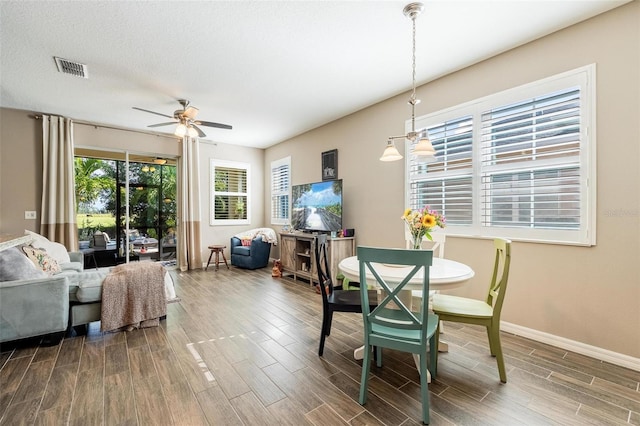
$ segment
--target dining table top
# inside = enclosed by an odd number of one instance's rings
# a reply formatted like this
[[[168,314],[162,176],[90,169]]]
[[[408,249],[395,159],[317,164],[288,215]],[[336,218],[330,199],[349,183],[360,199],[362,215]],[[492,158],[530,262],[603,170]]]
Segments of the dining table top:
[[[444,290],[458,287],[474,277],[475,273],[471,267],[463,263],[449,259],[434,257],[432,265],[429,270],[429,282],[431,290]],[[412,267],[408,266],[381,264],[376,264],[376,269],[381,276],[386,282],[392,283],[402,281]],[[357,256],[352,256],[345,258],[339,262],[338,268],[347,279],[356,282],[360,282],[359,269],[359,262]],[[421,285],[423,276],[422,269],[407,283],[407,289],[412,289],[412,285],[417,289],[421,289]],[[367,270],[367,280],[375,281],[375,277]]]

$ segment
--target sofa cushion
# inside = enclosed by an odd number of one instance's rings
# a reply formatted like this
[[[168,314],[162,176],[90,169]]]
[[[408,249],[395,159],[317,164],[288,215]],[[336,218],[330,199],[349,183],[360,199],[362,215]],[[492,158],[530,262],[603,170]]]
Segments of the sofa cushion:
[[[40,269],[36,268],[34,264],[16,247],[12,247],[7,249],[0,251],[0,281],[8,281],[29,279],[38,278],[43,278],[48,277],[46,273]]]
[[[83,264],[80,262],[67,262],[65,263],[61,263],[60,266],[63,272],[64,271],[69,271],[82,272],[84,269]]]
[[[64,245],[56,242],[53,242],[41,235],[31,231],[25,229],[25,235],[30,235],[33,239],[31,245],[34,247],[43,249],[59,263],[63,263],[70,262],[70,258],[66,248]]]
[[[86,303],[100,301],[102,293],[102,283],[107,275],[109,274],[111,268],[101,268],[97,270],[88,270],[78,274],[78,284],[75,296],[78,302]]]
[[[38,268],[50,275],[53,275],[62,271],[56,259],[51,256],[44,250],[30,246],[22,246],[22,250],[25,254],[28,259]]]

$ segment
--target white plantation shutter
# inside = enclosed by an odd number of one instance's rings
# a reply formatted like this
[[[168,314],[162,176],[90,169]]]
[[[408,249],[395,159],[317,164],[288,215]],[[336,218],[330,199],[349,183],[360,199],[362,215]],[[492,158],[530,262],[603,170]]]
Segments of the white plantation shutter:
[[[443,213],[447,221],[447,235],[505,237],[517,240],[584,245],[595,245],[596,178],[595,157],[595,132],[590,130],[595,120],[595,65],[585,67],[493,95],[423,117],[416,120],[417,127],[425,129],[436,151],[436,161],[427,164],[413,154],[407,155],[407,205],[413,209],[428,206]],[[407,143],[407,153],[412,151],[413,143]]]
[[[250,201],[249,197],[250,189],[250,164],[244,163],[216,160],[211,160],[211,185],[212,189],[211,224],[216,225],[225,224],[223,225],[250,224]]]
[[[291,157],[287,157],[283,159],[271,162],[271,223],[282,225],[287,224],[289,220],[290,178]]]
[[[581,133],[580,128],[580,87],[573,87],[568,89],[493,109],[482,115],[481,167],[482,171],[482,225],[487,226],[498,226],[558,229],[579,229],[581,221],[580,162]]]
[[[412,156],[410,167],[410,192],[409,207],[415,210],[428,206],[445,215],[448,224],[455,225],[470,225],[472,221],[472,209],[473,199],[472,176],[473,169],[472,158],[472,128],[473,121],[471,116],[466,116],[428,127],[426,131],[438,155],[436,161],[428,164],[421,162],[419,158]],[[411,152],[415,143],[411,143]]]

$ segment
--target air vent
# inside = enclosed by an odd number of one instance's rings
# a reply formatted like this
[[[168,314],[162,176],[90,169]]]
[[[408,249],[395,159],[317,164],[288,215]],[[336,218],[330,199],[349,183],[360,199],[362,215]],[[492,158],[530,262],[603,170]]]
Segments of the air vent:
[[[61,58],[57,57],[54,57],[57,67],[59,72],[69,74],[80,77],[84,78],[88,78],[88,70],[86,65]]]

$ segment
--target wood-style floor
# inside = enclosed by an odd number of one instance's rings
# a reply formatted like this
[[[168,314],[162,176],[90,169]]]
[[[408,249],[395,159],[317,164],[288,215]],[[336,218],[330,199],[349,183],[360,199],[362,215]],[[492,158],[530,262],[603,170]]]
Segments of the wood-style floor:
[[[37,341],[2,345],[0,359],[0,424],[79,425],[413,425],[421,423],[419,377],[410,355],[385,350],[383,368],[372,367],[368,403],[363,407],[357,402],[362,361],[353,360],[353,349],[361,344],[361,317],[357,314],[337,314],[322,359],[317,355],[321,317],[321,298],[306,283],[270,277],[270,270],[211,269],[186,273],[172,272],[181,302],[168,305],[168,316],[160,327],[101,335],[98,322],[91,325],[88,334],[67,338],[55,346],[40,346]],[[640,425],[640,373],[505,333],[502,337],[509,383],[500,384],[495,360],[490,356],[485,331],[478,328],[446,323],[444,337],[450,343],[450,351],[439,355],[438,377],[431,385],[431,425]]]

